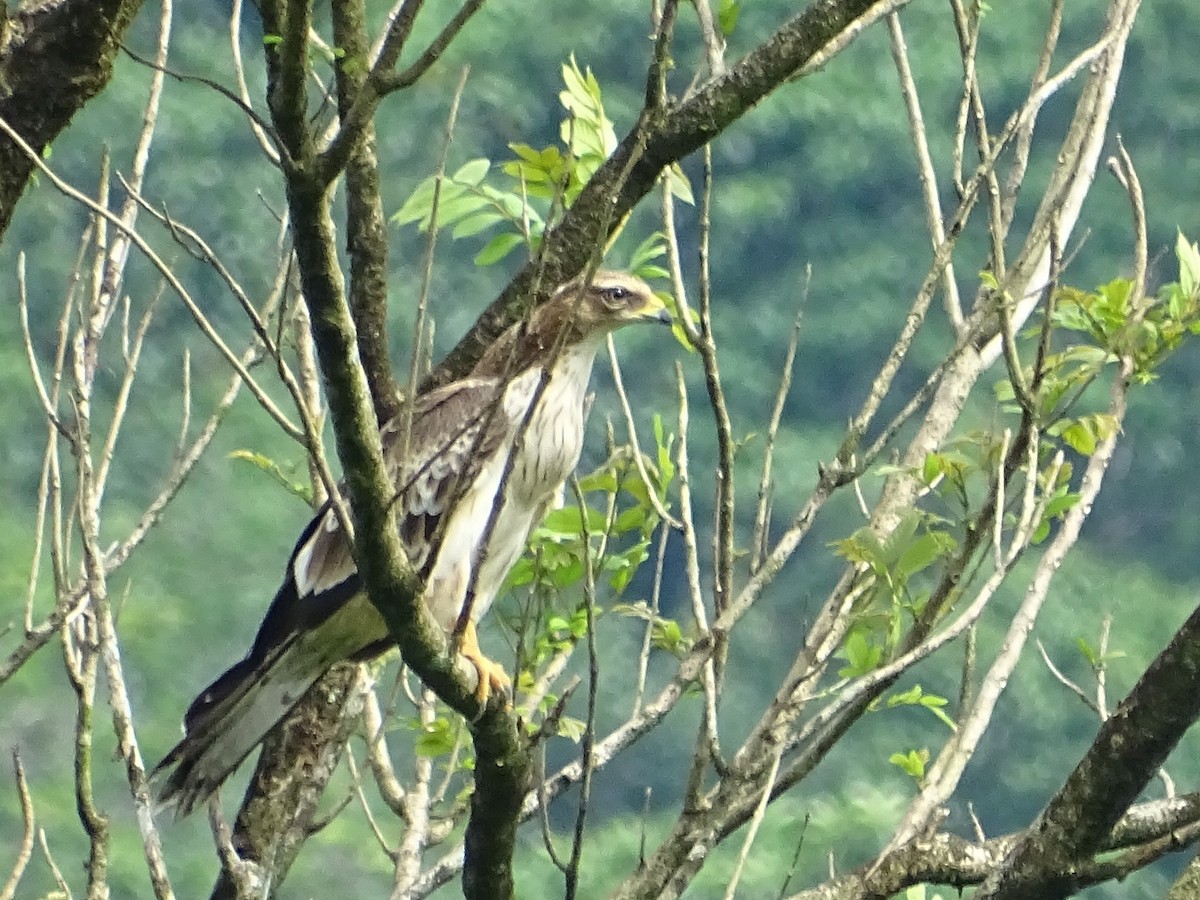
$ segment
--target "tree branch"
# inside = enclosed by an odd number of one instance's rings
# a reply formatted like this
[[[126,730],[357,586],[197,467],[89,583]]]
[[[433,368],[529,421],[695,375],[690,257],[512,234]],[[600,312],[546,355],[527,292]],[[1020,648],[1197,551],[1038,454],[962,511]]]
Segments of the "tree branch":
[[[1102,726],[1096,740],[1053,799],[977,895],[982,900],[1014,900],[1021,897],[1065,898],[1081,886],[1073,865],[1102,849],[1105,836],[1158,770],[1178,741],[1200,716],[1200,693],[1194,689],[1200,674],[1200,607],[1197,608],[1143,675],[1135,687]]]
[[[957,835],[942,832],[899,849],[889,855],[871,873],[864,868],[790,896],[788,900],[846,900],[870,897],[890,896],[916,884],[931,883],[960,889],[980,884],[1027,832],[1019,832],[973,843]],[[1200,804],[1196,794],[1187,797],[1149,802],[1133,808],[1104,836],[1099,852],[1129,851],[1145,866],[1145,854],[1153,854],[1155,858],[1181,850],[1200,836],[1196,833]],[[1121,877],[1133,870],[1132,859],[1118,857],[1114,859],[1080,861],[1077,874],[1081,885],[1090,885]]]
[[[310,689],[310,695],[319,694],[318,702],[301,702],[282,725],[268,733],[259,762],[252,777],[234,827],[233,839],[241,864],[256,863],[264,869],[273,884],[280,884],[312,829],[319,801],[341,756],[341,752],[362,711],[364,689],[362,667],[352,664],[337,665]],[[239,875],[225,864],[212,891],[211,900],[241,900]],[[312,741],[312,733],[324,734],[330,727],[325,718],[333,719],[332,728],[342,740]],[[276,758],[288,761],[284,766],[269,764]]]
[[[356,328],[359,353],[366,373],[378,422],[382,424],[400,412],[399,387],[392,373],[387,332],[387,296],[388,234],[381,195],[374,120],[370,118],[363,124],[362,133],[346,163],[346,245],[350,260],[350,306]],[[345,51],[345,58],[336,66],[339,115],[344,119],[367,80],[365,61],[369,51],[364,0],[332,4],[334,43]]]
[[[101,92],[111,79],[115,56],[143,0],[51,0],[47,2],[22,4],[6,20],[0,34],[0,118],[12,123],[22,138],[40,154],[49,146],[75,115],[91,99]],[[0,135],[0,237],[7,230],[16,204],[36,166],[18,143]]]
[[[805,67],[844,36],[854,36],[862,26],[905,5],[908,0],[819,0],[788,22],[719,78],[713,79],[685,101],[668,110],[643,115],[585,187],[558,225],[547,231],[539,258],[526,264],[428,378],[425,387],[442,384],[466,374],[481,353],[518,315],[536,282],[541,285],[537,300],[544,301],[552,287],[580,273],[593,247],[603,244],[634,207],[653,187],[664,170],[711,141],[782,83],[807,72]]]

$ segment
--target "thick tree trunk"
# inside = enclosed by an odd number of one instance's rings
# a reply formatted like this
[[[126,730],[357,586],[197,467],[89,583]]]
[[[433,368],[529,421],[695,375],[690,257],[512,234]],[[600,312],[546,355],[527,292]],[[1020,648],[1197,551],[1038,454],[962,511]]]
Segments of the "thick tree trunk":
[[[40,153],[48,147],[85,103],[98,94],[111,80],[114,59],[131,23],[144,0],[30,0],[10,14],[0,7],[0,117]],[[35,163],[8,138],[0,134],[0,238],[6,232],[16,205],[28,182]]]

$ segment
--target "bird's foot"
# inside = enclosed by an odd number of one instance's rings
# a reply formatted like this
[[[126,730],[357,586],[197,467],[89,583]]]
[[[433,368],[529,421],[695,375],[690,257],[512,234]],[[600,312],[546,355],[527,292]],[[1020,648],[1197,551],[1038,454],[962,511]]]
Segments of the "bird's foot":
[[[470,621],[463,632],[459,653],[465,659],[477,670],[478,678],[475,695],[481,706],[485,706],[493,691],[500,693],[506,700],[512,683],[502,666],[485,656],[479,646],[474,622]]]

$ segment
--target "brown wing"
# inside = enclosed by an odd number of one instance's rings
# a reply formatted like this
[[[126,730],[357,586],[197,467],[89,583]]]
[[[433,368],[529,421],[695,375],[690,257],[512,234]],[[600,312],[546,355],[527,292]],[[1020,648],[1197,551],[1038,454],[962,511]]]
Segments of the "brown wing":
[[[418,400],[406,446],[404,413],[385,425],[381,433],[386,462],[396,484],[397,521],[400,536],[411,563],[422,571],[432,562],[429,557],[445,514],[454,502],[464,483],[470,483],[483,464],[499,447],[512,426],[497,399],[502,385],[497,378],[468,378],[425,394]]]
[[[498,379],[471,377],[432,391],[419,398],[413,412],[407,452],[403,446],[403,418],[387,423],[381,431],[385,460],[397,483],[397,522],[404,547],[413,565],[423,569],[444,513],[454,500],[462,477],[471,478],[481,462],[502,443],[509,424],[502,408],[493,408],[499,385]],[[287,564],[284,581],[268,609],[249,654],[200,694],[185,717],[189,732],[205,723],[211,712],[272,664],[298,635],[320,627],[361,593],[361,583],[350,548],[334,511],[327,502],[302,532]],[[387,646],[386,629],[380,627],[362,635],[361,647],[349,649],[348,658],[367,658]]]

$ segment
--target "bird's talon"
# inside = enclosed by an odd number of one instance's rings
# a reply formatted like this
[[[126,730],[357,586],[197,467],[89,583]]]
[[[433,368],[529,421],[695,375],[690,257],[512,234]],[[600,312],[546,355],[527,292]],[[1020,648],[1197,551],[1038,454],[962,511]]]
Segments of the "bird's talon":
[[[475,668],[478,677],[475,692],[475,696],[481,707],[485,707],[493,691],[499,692],[504,698],[507,705],[511,682],[502,666],[486,657],[479,646],[474,622],[469,622],[463,632],[459,654]]]

